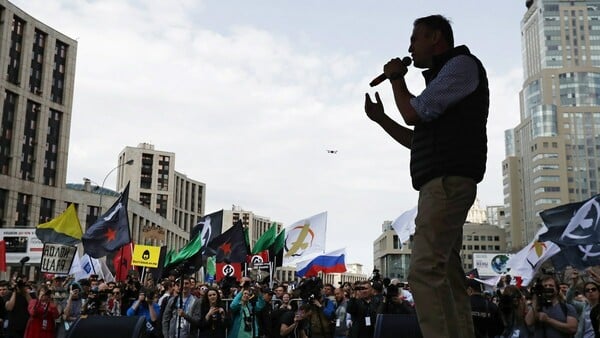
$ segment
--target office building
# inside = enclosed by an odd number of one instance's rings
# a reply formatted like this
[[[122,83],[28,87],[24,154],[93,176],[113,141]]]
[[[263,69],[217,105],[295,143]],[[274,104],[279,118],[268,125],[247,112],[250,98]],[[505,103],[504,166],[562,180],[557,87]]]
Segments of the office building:
[[[119,163],[133,160],[133,164],[120,167],[117,174],[117,188],[122,190],[129,181],[130,183],[130,198],[137,201],[159,215],[174,223],[185,232],[189,232],[204,214],[206,187],[204,183],[188,178],[186,175],[175,170],[176,156],[171,152],[156,150],[153,144],[142,143],[135,147],[126,147],[119,155]]]
[[[520,121],[518,125],[505,133],[506,157],[502,164],[503,172],[503,186],[508,250],[515,252],[531,241],[541,225],[540,212],[558,205],[584,200],[599,192],[598,179],[600,172],[600,44],[600,1],[528,0],[521,24],[523,75],[523,85],[520,95]]]

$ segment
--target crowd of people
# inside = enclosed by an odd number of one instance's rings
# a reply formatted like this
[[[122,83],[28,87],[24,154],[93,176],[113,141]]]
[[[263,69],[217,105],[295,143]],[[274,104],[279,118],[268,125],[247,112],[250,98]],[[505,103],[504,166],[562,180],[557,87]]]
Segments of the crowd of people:
[[[218,338],[316,338],[373,337],[379,314],[395,314],[413,318],[416,326],[416,312],[410,286],[396,279],[377,277],[339,285],[323,284],[319,278],[304,279],[299,282],[281,283],[258,283],[245,276],[235,282],[210,284],[197,281],[192,277],[169,277],[155,282],[150,275],[142,282],[134,270],[124,282],[107,282],[94,275],[77,281],[62,276],[36,283],[28,281],[22,276],[17,276],[8,281],[0,281],[0,304],[1,336],[11,338],[47,338],[64,337],[80,318],[92,316],[141,316],[145,318],[148,337],[183,338],[213,337]],[[559,279],[552,275],[541,275],[526,287],[518,286],[507,274],[495,288],[486,288],[475,279],[465,278],[470,301],[476,337],[579,337],[588,338],[600,336],[600,276],[590,269],[583,274],[574,269],[566,279]]]
[[[377,313],[414,314],[414,305],[408,286],[395,280],[386,282],[367,280],[335,286],[323,283],[319,278],[304,279],[299,282],[258,283],[245,276],[236,281],[210,284],[197,281],[192,277],[177,278],[172,276],[156,282],[149,274],[142,282],[137,272],[132,271],[125,282],[107,282],[94,275],[77,281],[64,277],[57,277],[39,282],[27,281],[24,276],[15,276],[9,281],[0,281],[0,306],[1,336],[11,338],[43,338],[66,337],[78,320],[92,316],[116,317],[121,316],[143,316],[146,321],[146,332],[149,337],[187,338],[208,337],[222,338],[287,337],[293,338],[310,337],[372,337]]]

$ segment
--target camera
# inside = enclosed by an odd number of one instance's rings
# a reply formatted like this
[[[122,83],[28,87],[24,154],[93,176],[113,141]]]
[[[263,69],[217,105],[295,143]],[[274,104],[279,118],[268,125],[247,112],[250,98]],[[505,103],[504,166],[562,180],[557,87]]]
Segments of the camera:
[[[375,268],[372,273],[371,277],[368,279],[372,282],[377,282],[381,281],[381,277],[380,272],[377,268]]]
[[[317,277],[313,277],[308,279],[302,280],[298,285],[294,291],[296,297],[301,298],[305,302],[309,303],[316,299],[321,299],[321,291],[323,287],[323,283],[321,279]]]
[[[244,331],[248,332],[252,331],[252,327],[251,318],[249,317],[245,317],[244,320]]]
[[[537,297],[538,301],[538,305],[544,307],[551,306],[552,304],[552,297],[554,293],[553,289],[546,288],[542,285],[541,278],[537,278],[531,290],[532,293]]]

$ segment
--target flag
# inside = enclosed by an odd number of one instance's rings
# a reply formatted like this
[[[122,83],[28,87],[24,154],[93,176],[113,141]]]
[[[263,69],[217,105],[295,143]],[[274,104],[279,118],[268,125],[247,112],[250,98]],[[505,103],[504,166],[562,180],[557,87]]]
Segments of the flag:
[[[74,204],[70,204],[66,210],[62,214],[48,222],[38,225],[36,229],[36,235],[41,242],[46,243],[53,243],[73,246],[78,244],[81,240],[83,234],[81,224],[80,224]]]
[[[214,238],[207,246],[207,253],[216,256],[216,262],[218,263],[222,262],[239,263],[245,262],[248,253],[244,236],[244,231],[240,223],[235,224],[229,229],[222,234]]]
[[[126,281],[129,270],[131,270],[132,255],[134,244],[131,242],[121,248],[116,254],[113,259],[113,265],[115,272],[115,277],[117,281]]]
[[[198,253],[199,253],[202,247],[202,237],[198,234],[195,238],[187,243],[180,251],[173,256],[168,265],[176,265],[181,263],[192,257]]]
[[[102,273],[102,268],[98,259],[90,257],[88,254],[84,254],[81,258],[78,258],[78,255],[75,255],[71,270],[74,270],[75,280],[77,280],[89,278],[89,275],[96,274],[100,277]],[[73,267],[78,260],[79,262],[79,269]]]
[[[561,246],[561,251],[552,258],[553,265],[556,270],[563,271],[568,265],[579,270],[584,270],[589,267],[600,265],[600,243],[595,244],[568,246]]]
[[[552,242],[548,241],[542,242],[537,239],[548,230],[543,226],[536,235],[533,241],[517,253],[511,257],[507,263],[507,266],[510,270],[512,276],[519,276],[522,280],[522,285],[527,286],[543,263],[555,255],[561,250],[559,246]]]
[[[254,265],[267,263],[270,261],[269,258],[269,251],[267,250],[263,250],[263,251],[253,254],[247,255],[246,259],[246,263],[250,265]]]
[[[285,228],[286,239],[285,240],[283,259],[283,265],[290,265],[306,259],[311,256],[314,256],[325,252],[327,217],[327,211],[296,222]]]
[[[150,269],[150,273],[152,276],[154,281],[160,281],[163,274],[164,269],[167,250],[166,246],[161,246],[160,249],[159,260],[158,267],[156,268]]]
[[[283,255],[285,243],[285,228],[279,232],[273,243],[269,248],[269,259],[273,262],[274,268],[282,266],[283,260]]]
[[[207,259],[206,269],[206,273],[211,276],[216,276],[216,264],[215,257],[213,256],[209,256]]]
[[[596,195],[585,201],[562,205],[554,208],[542,211],[540,215],[548,231],[540,236],[540,241],[551,241],[562,246],[586,245],[600,243],[600,195]]]
[[[391,226],[395,231],[401,244],[406,243],[410,238],[410,236],[414,234],[416,227],[415,223],[415,219],[417,214],[418,209],[415,205],[415,207],[403,213],[393,221]]]
[[[94,258],[104,257],[111,252],[115,252],[123,246],[131,242],[131,238],[129,228],[129,224],[127,208],[128,202],[129,182],[119,197],[106,213],[101,216],[97,221],[88,228],[82,238],[84,248],[84,252]]]
[[[250,244],[249,227],[245,226],[244,225],[241,219],[236,220],[236,224],[239,224],[243,229],[245,244],[246,248],[246,252],[249,253],[251,252]]]
[[[6,256],[6,244],[4,240],[0,240],[0,271],[6,272],[7,271]]]
[[[224,278],[228,277],[232,277],[236,280],[241,279],[242,275],[241,263],[231,263],[217,262],[216,265],[216,278],[219,282]]]
[[[171,249],[166,253],[163,266],[167,266],[171,261],[174,256],[175,256],[176,252],[174,249]]]
[[[479,273],[477,268],[471,270],[467,272],[466,273],[466,277],[470,279],[478,279],[480,278]]]
[[[190,233],[190,238],[195,238],[198,233],[201,233],[202,242],[204,245],[202,252],[203,254],[206,247],[207,242],[208,243],[222,232],[223,214],[223,210],[221,210],[204,216],[200,218],[196,225],[192,229]]]
[[[187,243],[180,251],[175,253],[168,264],[164,266],[162,275],[165,277],[169,274],[173,274],[177,276],[193,274],[202,267],[202,240],[201,233],[197,232],[197,236]]]
[[[262,235],[257,241],[252,249],[251,253],[256,254],[265,250],[269,250],[267,249],[272,245],[276,238],[277,232],[277,226],[274,222],[269,229],[265,232]]]
[[[296,275],[299,277],[312,277],[317,276],[318,272],[329,273],[342,273],[346,271],[345,260],[345,249],[339,249],[316,257],[312,259],[303,261],[296,264]]]

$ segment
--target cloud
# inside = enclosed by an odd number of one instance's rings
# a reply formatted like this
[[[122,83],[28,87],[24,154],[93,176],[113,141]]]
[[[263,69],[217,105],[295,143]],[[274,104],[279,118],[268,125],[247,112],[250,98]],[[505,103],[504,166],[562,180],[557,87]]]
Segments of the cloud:
[[[99,182],[116,163],[118,153],[125,147],[144,142],[153,143],[157,149],[176,153],[176,170],[207,184],[206,212],[211,212],[236,204],[256,213],[287,224],[325,210],[329,211],[328,250],[347,246],[349,262],[359,261],[369,267],[372,262],[372,243],[380,234],[383,221],[393,219],[416,204],[417,193],[412,189],[408,170],[409,152],[390,138],[363,114],[363,101],[368,82],[380,72],[381,51],[386,49],[374,39],[373,43],[355,42],[352,52],[338,47],[330,36],[327,44],[297,25],[298,34],[292,34],[290,28],[268,29],[268,25],[243,21],[217,27],[209,22],[216,3],[201,1],[59,1],[23,0],[15,2],[29,13],[56,29],[78,40],[76,78],[69,155],[68,182],[79,181],[85,176]],[[489,68],[491,98],[488,172],[480,190],[483,201],[489,204],[502,203],[500,162],[503,158],[503,130],[515,125],[518,120],[519,69],[506,71]],[[380,92],[388,113],[399,120],[388,83],[375,88]],[[413,92],[418,93],[424,86],[419,71],[412,70],[406,78]],[[342,38],[345,46],[351,46],[352,31]],[[325,22],[323,26],[321,35],[326,36],[329,28]],[[107,186],[114,187],[115,176],[107,180]],[[326,153],[326,149],[339,150],[335,155]]]

